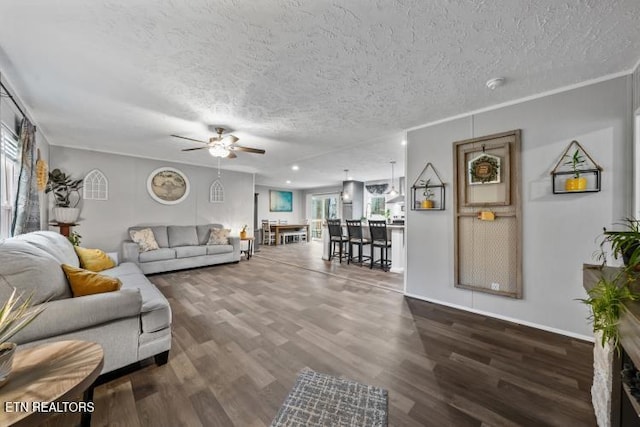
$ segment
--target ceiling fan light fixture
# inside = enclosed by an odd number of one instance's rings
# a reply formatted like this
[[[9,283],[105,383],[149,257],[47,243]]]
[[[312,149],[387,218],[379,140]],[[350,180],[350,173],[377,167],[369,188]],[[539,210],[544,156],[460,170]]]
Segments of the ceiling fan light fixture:
[[[225,147],[221,145],[213,145],[215,146],[211,146],[208,150],[211,156],[216,157],[226,157],[230,154],[230,150],[229,150]]]

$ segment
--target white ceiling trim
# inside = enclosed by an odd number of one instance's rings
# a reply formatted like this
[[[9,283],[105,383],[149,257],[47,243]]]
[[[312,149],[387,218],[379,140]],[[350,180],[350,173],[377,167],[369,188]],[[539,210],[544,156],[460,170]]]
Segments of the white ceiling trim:
[[[637,65],[633,69],[607,75],[593,79],[547,91],[502,103],[452,116],[405,129],[405,137],[409,132],[437,125],[459,119],[487,112],[496,110],[530,101],[565,92],[606,81],[612,80],[620,77],[632,75],[634,70],[640,64],[640,60]]]

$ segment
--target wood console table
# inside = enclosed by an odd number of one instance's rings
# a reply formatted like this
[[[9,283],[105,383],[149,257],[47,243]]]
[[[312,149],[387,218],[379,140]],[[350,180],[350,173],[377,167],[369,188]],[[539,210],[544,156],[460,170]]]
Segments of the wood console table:
[[[56,412],[38,411],[36,405],[68,401],[82,393],[86,403],[93,400],[93,384],[101,372],[103,365],[103,350],[99,344],[76,340],[54,342],[24,349],[18,348],[14,358],[12,371],[6,384],[0,388],[3,406],[0,410],[0,426],[26,426],[37,425]],[[81,412],[81,426],[90,426],[91,412]],[[15,406],[18,402],[26,404],[27,408],[22,408]]]

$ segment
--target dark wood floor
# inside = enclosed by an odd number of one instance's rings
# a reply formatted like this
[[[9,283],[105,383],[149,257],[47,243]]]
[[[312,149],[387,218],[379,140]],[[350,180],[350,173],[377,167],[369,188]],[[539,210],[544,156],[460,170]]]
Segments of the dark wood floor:
[[[368,265],[348,264],[344,259],[341,264],[336,257],[329,261],[322,260],[322,243],[318,240],[312,240],[307,243],[296,243],[273,246],[261,246],[255,256],[282,263],[288,264],[315,271],[350,279],[355,282],[365,283],[371,285],[400,292],[404,292],[404,274],[390,272],[381,272],[379,268],[371,270]]]
[[[590,396],[592,344],[404,297],[398,293],[332,274],[321,273],[260,257],[236,264],[149,276],[170,301],[173,311],[173,346],[167,366],[149,366],[96,389],[93,426],[268,426],[293,384],[298,371],[306,366],[318,371],[341,376],[388,389],[390,426],[568,426],[595,425]],[[377,272],[384,279],[388,273]]]

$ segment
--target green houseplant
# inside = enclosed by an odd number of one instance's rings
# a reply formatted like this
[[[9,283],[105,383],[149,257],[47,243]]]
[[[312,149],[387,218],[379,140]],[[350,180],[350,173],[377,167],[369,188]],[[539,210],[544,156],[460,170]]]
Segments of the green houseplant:
[[[74,179],[57,168],[49,172],[48,181],[45,190],[46,193],[53,193],[54,197],[54,213],[55,219],[58,223],[73,224],[78,219],[79,213],[77,206],[80,200],[80,190],[82,187],[83,179]]]
[[[36,307],[31,307],[31,296],[23,299],[22,295],[18,295],[15,287],[8,300],[0,308],[0,385],[5,383],[11,371],[13,357],[17,344],[10,341],[12,337],[24,328],[36,318],[45,308],[44,304],[41,304]]]
[[[640,266],[640,221],[632,218],[625,218],[622,222],[615,224],[619,226],[622,230],[615,231],[604,228],[603,236],[600,243],[602,261],[606,260],[604,246],[610,245],[613,257],[617,259],[621,257],[625,265],[632,270],[638,271]]]
[[[601,333],[601,344],[604,348],[606,342],[610,341],[616,349],[618,348],[619,340],[619,335],[618,326],[621,314],[626,310],[625,303],[638,300],[640,296],[632,291],[629,286],[629,277],[624,270],[612,279],[601,277],[594,287],[588,291],[588,298],[579,300],[588,305],[589,305],[592,313],[590,317],[593,323],[593,331]]]
[[[586,162],[584,157],[581,153],[579,149],[576,149],[573,155],[566,154],[564,157],[569,159],[562,164],[571,166],[572,174],[573,172],[572,178],[568,178],[565,182],[565,191],[582,191],[586,189],[587,181],[585,177],[581,177],[581,168]]]

